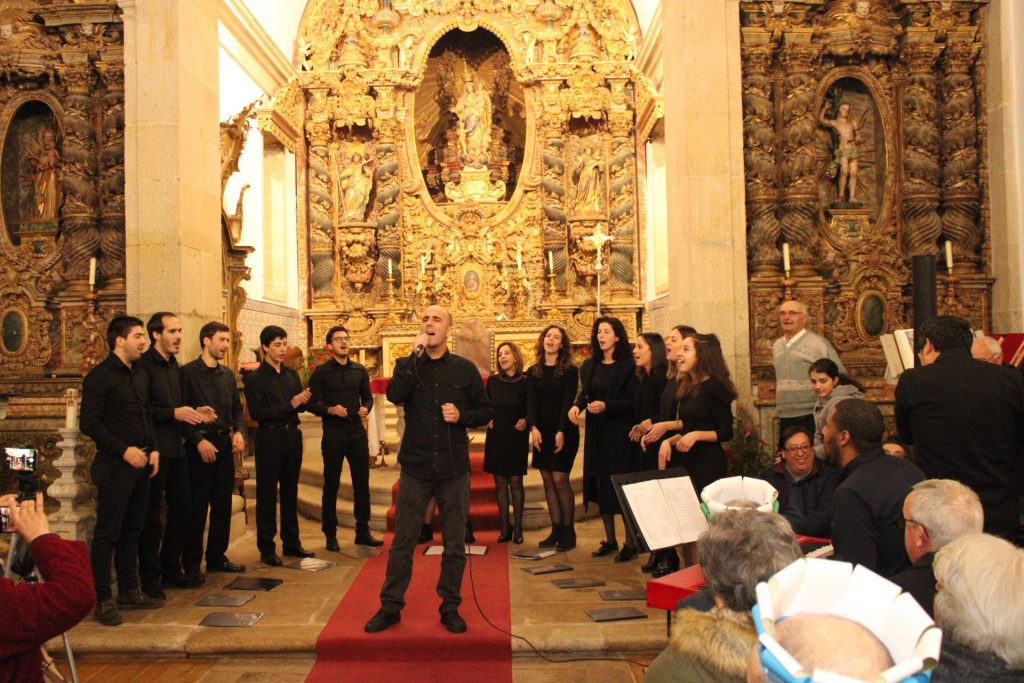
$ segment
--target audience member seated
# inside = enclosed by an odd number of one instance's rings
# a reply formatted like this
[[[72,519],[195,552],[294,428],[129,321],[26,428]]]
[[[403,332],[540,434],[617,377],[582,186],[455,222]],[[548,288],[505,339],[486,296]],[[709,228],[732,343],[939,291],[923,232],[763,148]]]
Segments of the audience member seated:
[[[41,648],[44,643],[75,626],[90,612],[96,601],[89,557],[84,543],[66,541],[50,531],[44,510],[42,494],[38,494],[35,501],[24,501],[19,511],[15,495],[0,497],[0,506],[8,507],[14,527],[21,539],[30,546],[37,570],[45,583],[21,583],[16,585],[6,578],[0,578],[0,612],[3,616],[3,635],[0,639],[0,681],[34,682],[43,681]]]
[[[956,481],[941,479],[931,479],[916,484],[903,503],[902,520],[904,527],[904,542],[912,567],[894,576],[889,579],[911,595],[932,616],[936,582],[932,568],[934,553],[956,538],[967,535],[981,533],[983,528],[983,512],[978,495],[968,487]]]
[[[892,659],[883,643],[869,630],[857,622],[833,615],[801,613],[781,621],[775,627],[776,640],[802,667],[809,671],[817,669],[859,680],[871,681],[894,665]],[[755,647],[751,651],[748,661],[747,683],[762,683],[766,680],[760,657],[760,648]]]
[[[840,484],[836,490],[831,521],[831,538],[835,552],[834,559],[861,565],[885,577],[893,576],[911,565],[904,547],[900,523],[903,502],[913,485],[926,479],[919,468],[908,460],[887,456],[880,445],[884,429],[884,419],[876,406],[863,400],[848,399],[838,403],[826,422],[824,434],[827,461],[841,471]]]
[[[761,473],[760,478],[770,483],[779,493],[779,511],[790,523],[796,533],[829,539],[834,492],[839,482],[839,473],[834,467],[816,458],[809,433],[803,426],[792,426],[783,431],[782,439],[781,461]]]
[[[748,652],[757,640],[750,611],[756,600],[756,585],[802,556],[791,527],[781,515],[752,511],[728,510],[715,516],[710,527],[697,542],[697,550],[715,607],[708,613],[687,609],[678,611],[669,646],[651,663],[644,680],[648,683],[686,682],[744,682]]]
[[[975,534],[953,540],[935,555],[934,573],[939,586],[934,602],[935,620],[944,633],[940,660],[932,679],[933,683],[983,683],[999,681],[1024,682],[1024,551],[1004,540],[987,534]]]

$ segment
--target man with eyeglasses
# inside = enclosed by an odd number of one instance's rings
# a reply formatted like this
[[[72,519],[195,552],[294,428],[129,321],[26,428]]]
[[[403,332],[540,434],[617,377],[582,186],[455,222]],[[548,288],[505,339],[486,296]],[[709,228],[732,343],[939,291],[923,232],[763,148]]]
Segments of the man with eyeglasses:
[[[368,436],[362,422],[372,408],[373,402],[367,369],[349,357],[350,334],[345,327],[338,325],[327,330],[326,341],[331,359],[315,368],[308,383],[311,392],[309,410],[323,419],[323,436],[321,448],[324,465],[321,521],[328,551],[340,551],[336,535],[337,521],[337,496],[344,459],[348,459],[353,490],[356,544],[374,547],[382,545],[382,541],[373,537],[369,530],[370,505]]]
[[[829,538],[834,493],[839,481],[839,473],[834,467],[816,458],[810,434],[803,426],[793,426],[785,430],[782,435],[783,446],[780,452],[781,461],[762,472],[760,478],[770,483],[779,493],[779,511],[790,523],[795,533],[824,538]]]
[[[808,380],[809,367],[818,359],[828,357],[836,363],[841,373],[847,372],[833,346],[823,337],[806,329],[808,318],[807,308],[801,301],[787,300],[779,306],[779,320],[783,336],[776,339],[772,347],[776,384],[776,405],[780,420],[779,429],[780,433],[792,426],[803,426],[813,435],[815,427],[813,411],[817,399]]]
[[[981,533],[983,526],[983,510],[978,495],[968,487],[954,480],[942,479],[929,479],[915,485],[904,501],[900,523],[904,530],[904,546],[913,566],[889,579],[914,597],[928,615],[933,615],[933,603],[936,592],[936,581],[932,566],[933,557],[937,551],[955,539],[965,535]]]
[[[903,502],[913,486],[926,478],[918,467],[908,460],[887,455],[882,448],[881,442],[885,427],[884,419],[876,406],[862,399],[848,399],[838,403],[826,422],[823,432],[826,460],[840,471],[840,484],[836,490],[831,520],[832,544],[835,550],[835,559],[861,565],[887,578],[902,571],[910,566],[900,527]]]

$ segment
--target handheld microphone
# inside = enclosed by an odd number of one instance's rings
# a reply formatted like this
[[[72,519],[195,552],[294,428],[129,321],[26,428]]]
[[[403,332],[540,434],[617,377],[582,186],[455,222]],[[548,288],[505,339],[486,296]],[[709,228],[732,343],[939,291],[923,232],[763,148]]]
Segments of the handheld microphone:
[[[417,344],[414,348],[414,354],[417,358],[421,357],[425,349],[424,344]]]

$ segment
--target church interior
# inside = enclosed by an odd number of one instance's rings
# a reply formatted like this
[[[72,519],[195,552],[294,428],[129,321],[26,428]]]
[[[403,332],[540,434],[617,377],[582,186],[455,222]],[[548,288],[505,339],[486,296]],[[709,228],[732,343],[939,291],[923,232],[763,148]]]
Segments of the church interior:
[[[963,317],[977,330],[996,337],[1024,332],[1024,2],[1010,0],[17,0],[0,3],[0,442],[38,449],[51,528],[66,538],[89,541],[97,507],[88,469],[97,449],[76,425],[83,377],[107,355],[106,325],[114,315],[173,311],[183,324],[182,363],[200,354],[199,327],[220,321],[232,331],[225,364],[239,377],[260,365],[260,329],[282,326],[303,379],[324,359],[323,340],[333,325],[346,326],[353,356],[379,381],[412,351],[422,309],[443,305],[455,320],[449,348],[490,373],[502,342],[514,342],[528,361],[543,357],[537,335],[554,323],[566,330],[581,361],[600,315],[621,319],[629,339],[686,325],[716,334],[736,388],[734,453],[770,461],[779,430],[772,343],[782,335],[778,307],[791,299],[806,305],[807,328],[829,340],[866,396],[892,422],[895,389],[882,339],[915,326],[915,282],[924,263],[935,313]],[[337,565],[324,572],[279,571],[289,588],[254,598],[265,619],[248,629],[198,627],[206,612],[186,593],[114,632],[87,620],[69,633],[83,680],[390,680],[373,663],[409,680],[478,680],[486,674],[456,667],[454,651],[405,663],[353,638],[359,674],[317,674],[331,620],[364,566],[387,557],[323,553],[320,515],[320,419],[304,414],[299,509],[306,545]],[[637,601],[642,619],[594,624],[583,609],[602,605],[596,589],[556,590],[512,560],[500,590],[512,596],[494,616],[531,644],[511,639],[509,662],[496,681],[634,681],[668,641],[665,611]],[[396,480],[402,416],[376,392],[369,428],[373,529],[385,535]],[[649,578],[636,567],[591,559],[603,531],[578,492],[581,551],[566,557],[607,588],[639,591]],[[231,530],[232,554],[258,567],[254,541],[255,469],[251,450],[239,456]],[[533,470],[526,478],[526,543],[548,523],[543,485]],[[347,467],[338,500],[342,527],[354,525]],[[476,589],[484,590],[493,553],[477,559]],[[12,489],[15,477],[4,470],[0,491]],[[469,633],[492,632],[478,616]],[[464,587],[464,616],[477,608]],[[483,634],[469,650],[493,647]],[[580,486],[582,454],[570,478]]]

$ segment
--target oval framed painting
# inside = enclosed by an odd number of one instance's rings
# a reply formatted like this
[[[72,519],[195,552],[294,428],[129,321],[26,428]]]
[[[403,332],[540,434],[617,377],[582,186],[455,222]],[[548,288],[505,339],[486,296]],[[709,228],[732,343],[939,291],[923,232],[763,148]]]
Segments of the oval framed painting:
[[[863,293],[858,300],[856,310],[856,322],[858,331],[862,337],[869,339],[877,339],[886,330],[886,301],[882,292],[871,290]]]
[[[24,313],[17,309],[6,309],[0,318],[0,328],[2,328],[2,350],[7,355],[17,355],[23,352],[25,348],[28,334],[28,320]]]

